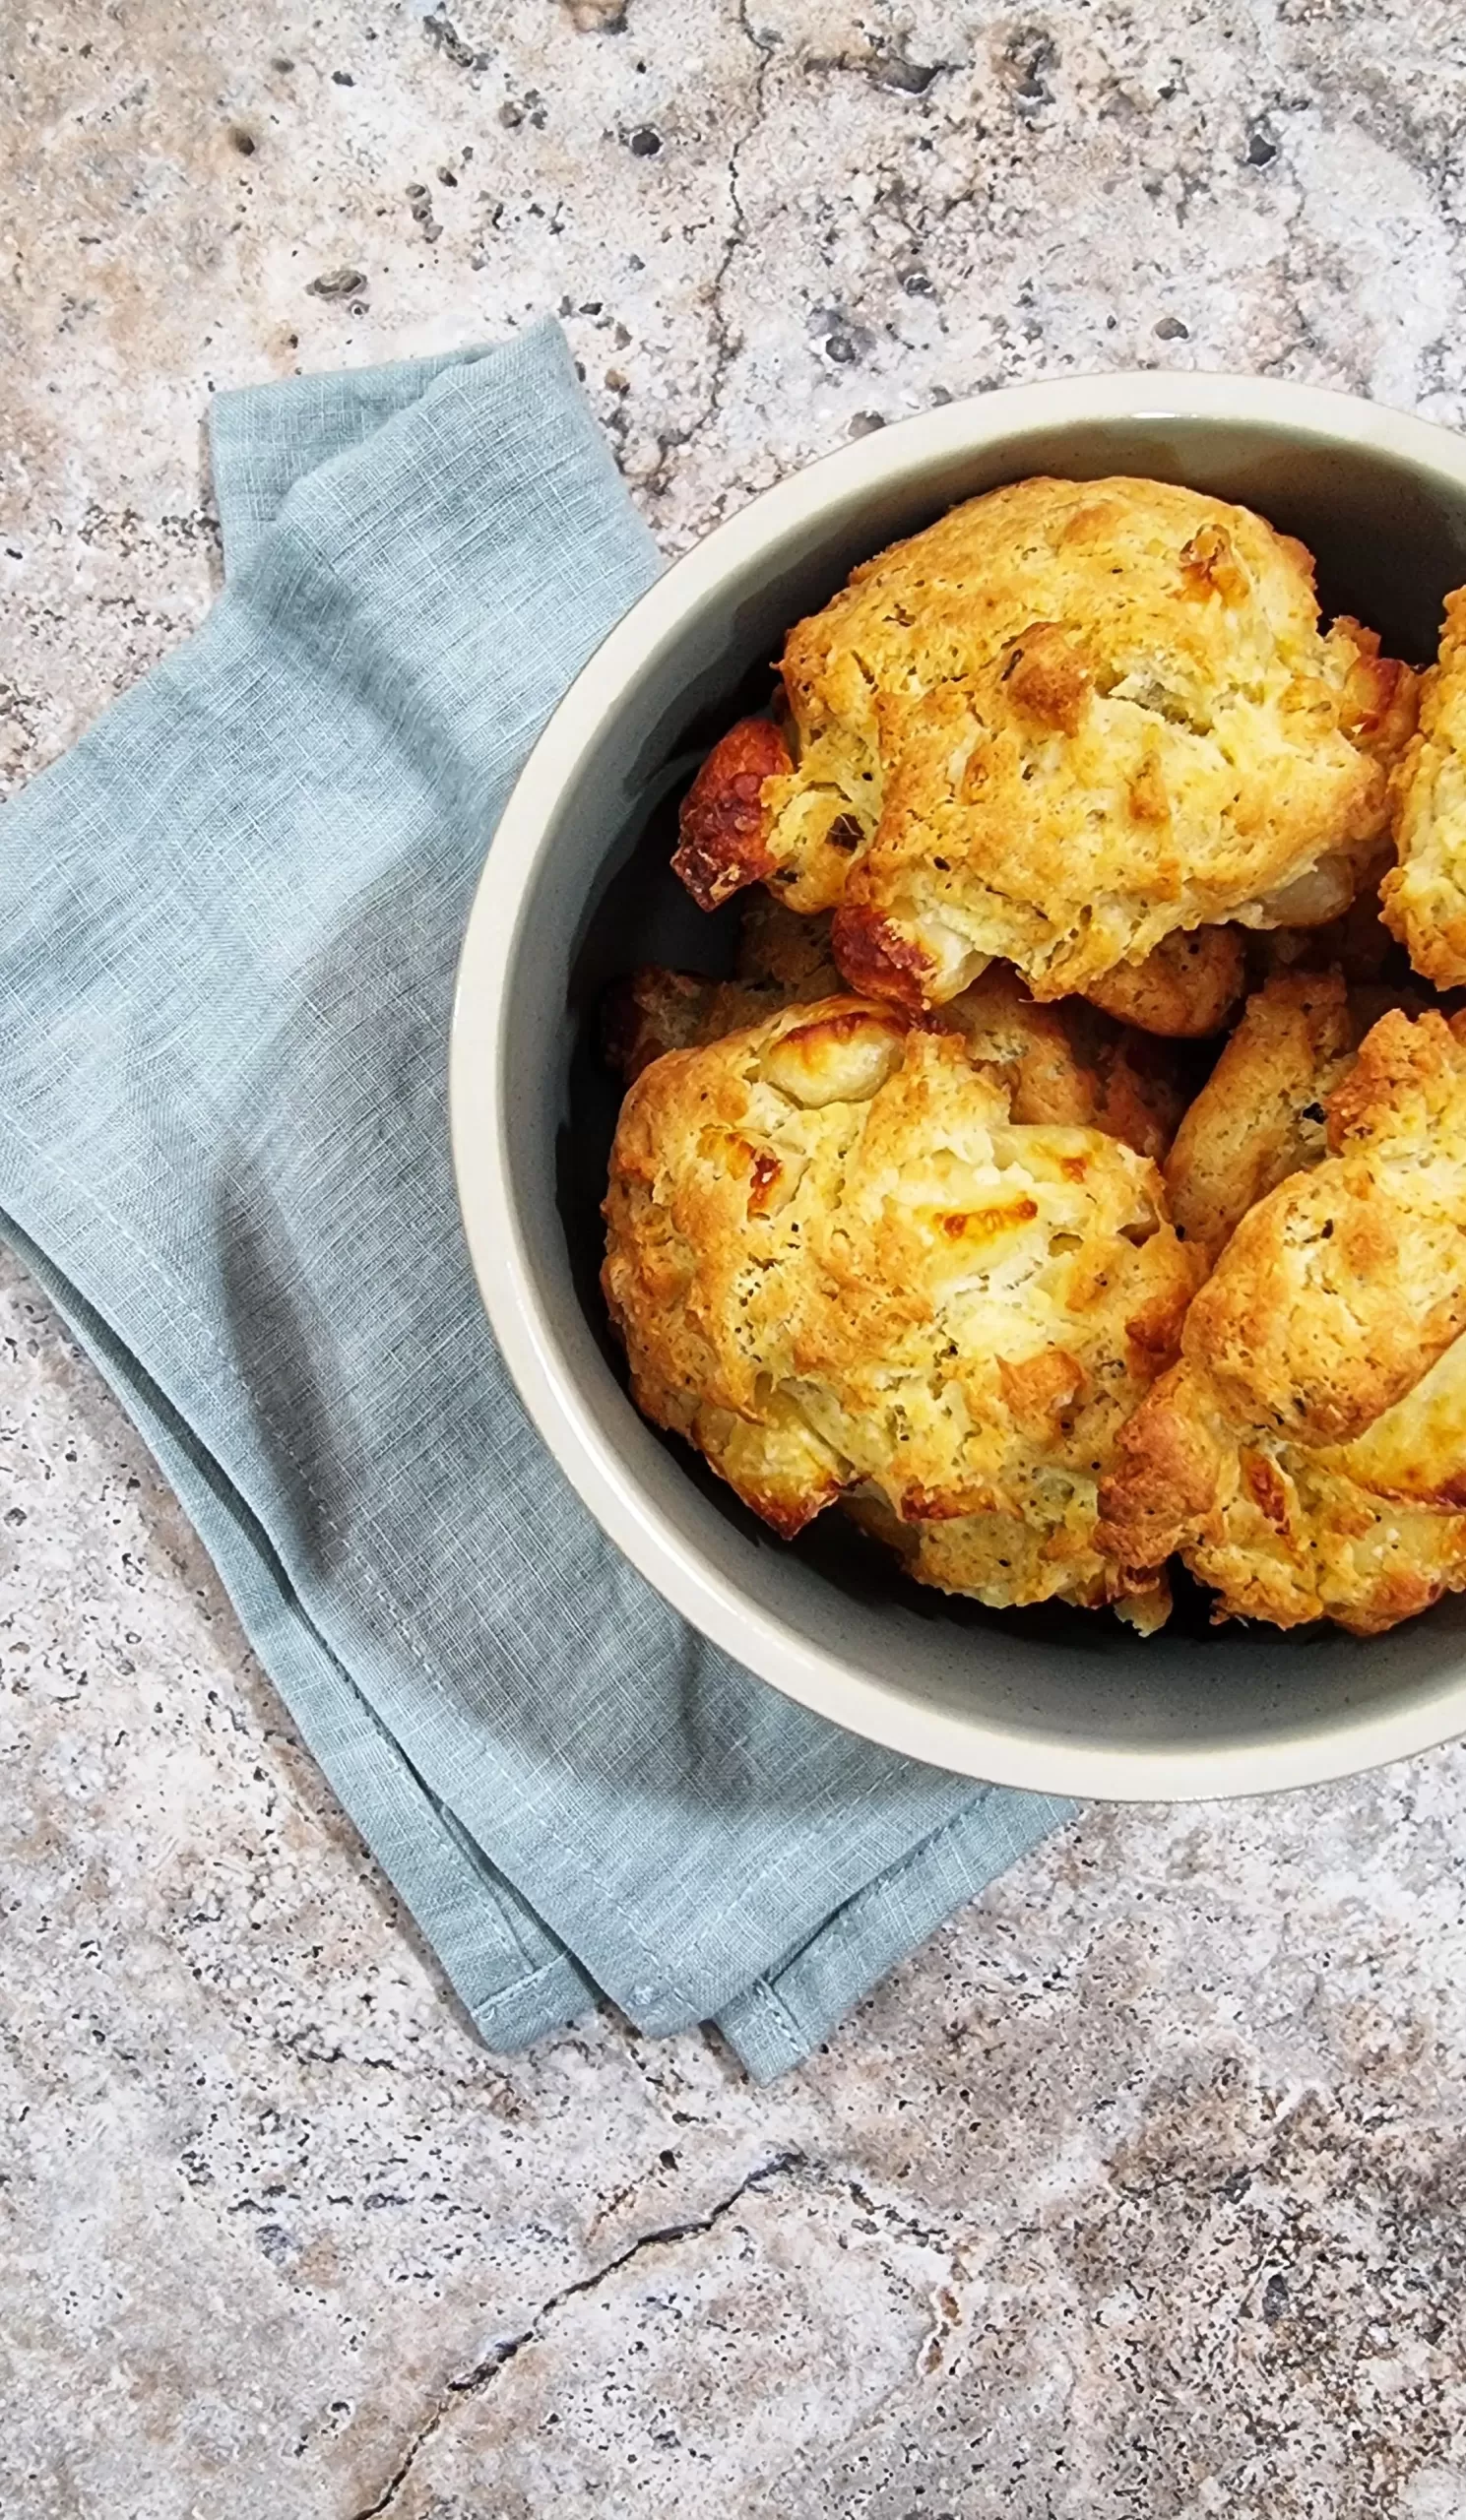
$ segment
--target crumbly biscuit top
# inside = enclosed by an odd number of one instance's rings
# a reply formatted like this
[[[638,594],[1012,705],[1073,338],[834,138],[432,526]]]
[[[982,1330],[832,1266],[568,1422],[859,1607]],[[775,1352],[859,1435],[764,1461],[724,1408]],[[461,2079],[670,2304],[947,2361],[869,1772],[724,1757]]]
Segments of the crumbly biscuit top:
[[[797,718],[838,693],[881,762],[879,821],[843,889],[836,957],[860,983],[928,1004],[962,986],[983,955],[1012,959],[1042,995],[1082,989],[1119,964],[1142,960],[1172,931],[1231,920],[1256,926],[1325,919],[1345,906],[1383,828],[1386,773],[1374,750],[1404,670],[1379,662],[1376,642],[1350,622],[1321,637],[1307,552],[1249,512],[1174,485],[1124,479],[1086,483],[1032,480],[973,503],[875,564],[818,621],[796,632],[785,666]],[[864,702],[850,683],[849,657],[858,658]]]
[[[858,569],[842,593],[790,635],[783,662],[787,723],[745,722],[720,746],[688,803],[679,869],[709,906],[741,883],[761,879],[800,912],[838,907],[835,955],[854,985],[915,1005],[934,1005],[962,990],[992,955],[1014,962],[1041,996],[1084,990],[1180,931],[1222,923],[1317,923],[1343,909],[1384,828],[1387,766],[1410,730],[1412,679],[1357,622],[1320,635],[1308,553],[1248,511],[1177,485],[1122,477],[1083,483],[1035,477],[975,499]]]
[[[960,1036],[849,997],[791,1010],[704,1048],[666,1056],[641,1077],[625,1103],[611,1164],[605,1292],[630,1357],[634,1396],[650,1417],[693,1440],[751,1506],[786,1536],[852,1489],[875,1498],[913,1539],[919,1573],[940,1583],[960,1543],[964,1588],[996,1603],[1061,1596],[1094,1603],[1123,1592],[1093,1545],[1097,1492],[1119,1425],[1172,1354],[1196,1269],[1167,1225],[1160,1177],[1151,1162],[1094,1129],[1015,1122],[1003,1087],[970,1060]]]
[[[1381,893],[1385,920],[1419,971],[1442,989],[1466,984],[1466,587],[1448,596],[1438,661],[1423,678],[1419,729],[1393,776],[1391,801],[1399,864],[1384,880]]]
[[[1312,1170],[1294,1174],[1245,1214],[1188,1313],[1180,1362],[1152,1393],[1119,1437],[1119,1467],[1107,1485],[1100,1543],[1136,1571],[1177,1551],[1219,1592],[1221,1612],[1253,1612],[1285,1625],[1326,1614],[1365,1633],[1390,1625],[1466,1581],[1466,1519],[1459,1445],[1466,1413],[1466,1050],[1440,1016],[1393,1012],[1376,1023],[1327,1105],[1328,1157]]]
[[[1184,1113],[1165,1165],[1173,1215],[1179,1230],[1213,1261],[1246,1212],[1289,1174],[1307,1167],[1325,1157],[1325,1102],[1352,1059],[1357,1038],[1346,983],[1338,972],[1278,974],[1250,997],[1209,1079]]]

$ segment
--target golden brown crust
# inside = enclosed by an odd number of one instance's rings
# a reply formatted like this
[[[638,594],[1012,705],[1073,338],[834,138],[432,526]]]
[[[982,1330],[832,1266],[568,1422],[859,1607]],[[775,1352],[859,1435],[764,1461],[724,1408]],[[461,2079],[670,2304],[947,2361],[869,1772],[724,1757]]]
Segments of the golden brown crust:
[[[1382,982],[1391,965],[1403,967],[1404,959],[1381,914],[1380,885],[1394,863],[1393,850],[1382,852],[1366,870],[1357,897],[1339,916],[1312,927],[1282,927],[1255,933],[1247,939],[1247,959],[1255,982],[1282,973],[1297,970],[1320,972],[1336,968],[1351,985]]]
[[[1121,1027],[1080,999],[1041,1007],[1009,967],[994,963],[975,985],[930,1019],[959,1032],[973,1060],[1002,1083],[1015,1120],[1098,1128],[1158,1162],[1164,1156],[1185,1107],[1187,1087],[1162,1043]],[[609,989],[603,1012],[602,1044],[606,1061],[629,1084],[655,1059],[669,1050],[703,1045],[793,1004],[839,991],[840,977],[821,954],[828,942],[828,919],[798,918],[765,896],[746,913],[736,981],[715,981],[646,966]]]
[[[1220,1489],[1225,1449],[1212,1425],[1189,1404],[1196,1376],[1180,1362],[1158,1380],[1147,1400],[1117,1432],[1115,1465],[1101,1492],[1101,1548],[1134,1571],[1158,1570],[1208,1523]]]
[[[1395,767],[1391,782],[1391,805],[1398,865],[1382,886],[1383,916],[1392,933],[1404,944],[1416,969],[1441,989],[1466,984],[1466,587],[1448,595],[1437,663],[1423,677],[1418,731]]]
[[[1232,927],[1208,927],[1189,931],[1174,931],[1138,963],[1122,962],[1083,991],[1088,1000],[1119,1021],[1144,1032],[1173,1039],[1202,1039],[1222,1030],[1246,984],[1243,937]]]
[[[1361,1633],[1375,1633],[1466,1583],[1466,1514],[1460,1512],[1466,1420],[1466,1049],[1439,1016],[1393,1012],[1375,1026],[1327,1102],[1327,1158],[1269,1192],[1241,1222],[1186,1316],[1180,1364],[1145,1400],[1117,1444],[1117,1468],[1105,1486],[1099,1545],[1139,1577],[1175,1551],[1219,1594],[1218,1615],[1255,1615],[1285,1626],[1325,1615]]]
[[[1400,761],[1416,729],[1424,676],[1404,662],[1381,657],[1379,635],[1351,616],[1340,616],[1333,627],[1351,642],[1356,654],[1343,683],[1341,724],[1351,741],[1389,771]]]
[[[768,847],[770,815],[763,799],[766,781],[792,771],[789,750],[780,731],[767,718],[751,717],[737,723],[713,749],[683,802],[680,813],[680,841],[671,864],[701,909],[711,911],[743,886],[775,872]]]
[[[1014,962],[1044,997],[1087,989],[1179,932],[1226,924],[1318,923],[1344,909],[1384,830],[1386,772],[1412,705],[1409,670],[1378,658],[1376,637],[1346,620],[1321,637],[1307,552],[1248,512],[1178,486],[1125,478],[1085,484],[1034,478],[977,499],[859,569],[840,596],[791,635],[782,663],[797,766],[766,788],[768,850],[798,909],[838,906],[836,957],[852,982],[901,1003],[934,1005],[961,991],[992,955]],[[851,826],[849,855],[830,851],[826,834],[835,813]]]
[[[1358,1045],[1388,1011],[1417,1016],[1430,1010],[1422,991],[1378,980],[1346,986],[1342,973],[1306,967],[1278,974],[1251,996],[1223,1053],[1179,1127],[1164,1168],[1177,1228],[1214,1260],[1243,1217],[1282,1180],[1322,1161],[1327,1152],[1326,1104],[1349,1074]]]
[[[1187,1085],[1179,1071],[1149,1039],[1120,1030],[1116,1038],[1098,1040],[1090,1054],[1097,1092],[1092,1123],[1159,1163],[1166,1155],[1187,1103]],[[1070,1033],[1076,1029],[1070,1015]],[[1065,1002],[1070,1009],[1080,1002]]]
[[[1213,1261],[1246,1212],[1291,1173],[1322,1160],[1326,1152],[1324,1102],[1352,1057],[1356,1039],[1345,982],[1338,973],[1298,973],[1276,976],[1250,998],[1211,1075],[1181,1121],[1164,1167],[1177,1228]]]
[[[702,1049],[673,1052],[643,1073],[622,1107],[607,1197],[606,1301],[628,1351],[637,1405],[695,1443],[758,1514],[790,1534],[843,1493],[876,1501],[917,1577],[998,1605],[1057,1597],[1096,1605],[1133,1591],[1142,1624],[1162,1614],[1156,1578],[1129,1588],[1092,1545],[1098,1484],[1124,1418],[1169,1359],[1197,1270],[1167,1225],[1155,1166],[1098,1130],[1016,1122],[994,1073],[973,1064],[956,1030],[909,1025],[901,1013],[845,996],[792,1009]]]
[[[1099,1128],[1158,1162],[1166,1152],[1185,1106],[1186,1089],[1173,1058],[1160,1044],[1126,1029],[1077,998],[1042,1007],[1009,966],[994,963],[970,988],[940,1010],[937,1020],[961,1032],[973,1059],[1000,1077],[1015,1120]]]
[[[891,919],[860,904],[846,902],[836,911],[832,924],[832,949],[839,968],[849,985],[916,1011],[938,1002],[939,964],[921,942],[906,933]],[[963,983],[970,986],[990,958],[974,957]],[[960,994],[960,990],[943,991],[942,998]]]

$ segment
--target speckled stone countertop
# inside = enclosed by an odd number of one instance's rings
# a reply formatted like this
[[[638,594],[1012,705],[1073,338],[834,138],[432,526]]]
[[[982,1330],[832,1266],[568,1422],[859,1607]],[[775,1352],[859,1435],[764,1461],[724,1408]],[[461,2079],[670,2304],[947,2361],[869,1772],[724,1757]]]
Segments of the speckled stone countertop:
[[[1219,1810],[1093,1812],[933,1939],[807,2067],[761,2095],[702,2037],[649,2045],[607,2017],[510,2061],[481,2050],[305,1756],[148,1456],[17,1266],[0,1274],[0,2507],[10,2520],[360,2520],[729,2512],[789,2520],[1126,2520],[1223,2513],[1252,2520],[1450,2520],[1466,2507],[1466,1754],[1455,1749],[1327,1792]],[[979,0],[841,7],[818,0],[451,0],[452,15],[369,0],[199,10],[178,0],[0,1],[0,774],[18,785],[200,619],[220,577],[200,430],[210,387],[480,339],[555,307],[650,522],[673,550],[788,467],[883,420],[993,383],[1116,364],[1227,366],[1343,385],[1456,422],[1466,415],[1466,25],[1454,0],[1105,0],[1020,15]]]

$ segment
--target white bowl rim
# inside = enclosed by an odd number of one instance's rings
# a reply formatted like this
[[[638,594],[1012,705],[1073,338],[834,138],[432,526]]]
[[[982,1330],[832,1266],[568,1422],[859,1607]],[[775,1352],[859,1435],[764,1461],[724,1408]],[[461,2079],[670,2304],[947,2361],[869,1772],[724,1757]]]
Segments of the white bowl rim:
[[[895,1752],[993,1783],[1112,1801],[1209,1799],[1322,1783],[1434,1747],[1466,1732],[1466,1670],[1425,1703],[1342,1710],[1336,1726],[1228,1744],[1123,1746],[1045,1740],[902,1696],[813,1643],[714,1569],[637,1482],[580,1394],[538,1284],[512,1198],[500,1044],[525,900],[557,799],[639,663],[715,591],[734,554],[740,567],[776,546],[807,510],[900,480],[1007,438],[1094,421],[1252,423],[1317,443],[1366,448],[1466,489],[1466,443],[1438,424],[1336,390],[1203,371],[1113,371],[999,389],[887,426],[813,462],[762,492],[669,566],[603,640],[546,723],[502,811],[466,928],[456,986],[449,1060],[450,1136],[460,1205],[473,1266],[499,1349],[535,1425],[593,1516],[639,1572],[703,1634],[794,1700]]]

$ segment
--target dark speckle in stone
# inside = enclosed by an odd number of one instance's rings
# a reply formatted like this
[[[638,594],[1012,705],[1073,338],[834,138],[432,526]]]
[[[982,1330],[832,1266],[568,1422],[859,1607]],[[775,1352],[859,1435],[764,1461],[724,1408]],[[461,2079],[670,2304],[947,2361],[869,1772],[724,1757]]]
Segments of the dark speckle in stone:
[[[257,146],[254,136],[243,126],[235,125],[230,128],[229,137],[231,145],[241,156],[250,157],[255,154]]]
[[[1019,111],[1031,116],[1054,100],[1047,75],[1056,66],[1058,55],[1053,40],[1045,28],[1029,25],[1019,27],[1009,37],[1003,48],[1002,55]]]
[[[650,158],[660,153],[663,145],[660,135],[649,126],[641,126],[631,133],[628,144],[632,155],[641,158]]]
[[[1289,2307],[1289,2295],[1286,2281],[1280,2273],[1274,2273],[1268,2279],[1262,2298],[1262,2317],[1270,2324],[1275,2323],[1285,2315]]]
[[[1178,317],[1169,315],[1159,320],[1153,328],[1155,336],[1163,341],[1183,340],[1189,339],[1188,327]]]
[[[874,410],[862,410],[854,414],[849,424],[848,435],[853,439],[859,439],[873,433],[886,425],[884,415]]]
[[[351,87],[355,84],[352,74],[338,69],[332,75],[333,84],[343,87]]]
[[[323,299],[336,300],[353,297],[366,286],[365,276],[352,266],[337,266],[307,284],[307,292]]]
[[[463,40],[452,22],[444,12],[430,12],[422,18],[422,31],[429,42],[442,51],[455,66],[470,71],[482,71],[490,66],[491,56],[487,51],[477,51]]]
[[[294,70],[295,64],[292,58],[284,54],[280,54],[272,57],[271,66],[278,74],[287,75]]]
[[[824,346],[826,354],[832,362],[843,365],[854,363],[859,355],[856,343],[848,333],[836,331],[827,336]]]
[[[1250,166],[1261,168],[1271,164],[1278,155],[1277,145],[1261,124],[1253,127],[1249,133],[1244,160]]]
[[[895,51],[876,53],[869,66],[867,75],[872,85],[901,93],[916,95],[924,94],[944,65],[916,63]]]

